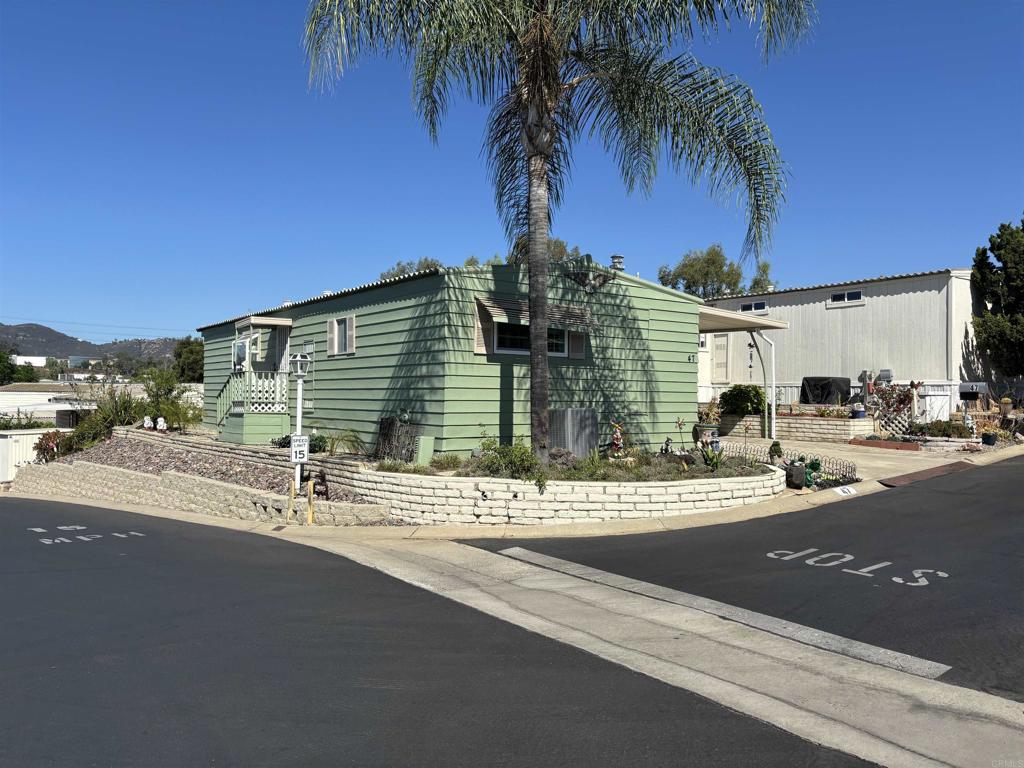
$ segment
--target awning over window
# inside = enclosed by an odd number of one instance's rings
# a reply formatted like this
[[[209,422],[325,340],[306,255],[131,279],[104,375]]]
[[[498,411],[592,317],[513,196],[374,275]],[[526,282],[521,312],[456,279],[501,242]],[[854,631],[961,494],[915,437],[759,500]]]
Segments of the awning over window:
[[[476,301],[482,310],[486,312],[494,322],[510,324],[529,325],[528,302],[524,300],[504,299],[489,297],[477,297]],[[550,326],[576,330],[588,330],[596,325],[589,309],[552,303],[548,305],[548,321]]]

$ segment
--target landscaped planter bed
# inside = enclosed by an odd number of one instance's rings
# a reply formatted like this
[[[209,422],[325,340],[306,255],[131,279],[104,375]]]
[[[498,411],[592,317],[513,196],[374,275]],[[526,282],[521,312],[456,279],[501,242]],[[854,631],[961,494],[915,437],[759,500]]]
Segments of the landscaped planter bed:
[[[379,472],[351,457],[331,457],[320,454],[313,456],[308,469],[332,486],[341,485],[371,504],[384,505],[393,521],[424,524],[539,525],[664,517],[705,512],[768,500],[785,489],[785,473],[776,467],[765,467],[766,474],[663,482],[601,482],[549,481],[542,493],[535,482],[492,478]],[[221,455],[239,456],[275,468],[287,463],[287,453],[280,449],[225,444],[197,436],[158,438],[135,429],[120,433],[139,442],[167,439],[201,453],[215,451]]]
[[[869,418],[827,418],[810,414],[804,415],[779,413],[776,422],[776,439],[783,440],[835,442],[847,443],[851,440],[864,437],[874,432],[874,421]],[[764,437],[762,425],[764,417],[758,413],[741,417],[725,413],[721,418],[719,434],[736,439],[746,436],[753,437]]]
[[[920,451],[921,447],[919,443],[915,442],[907,442],[883,440],[851,439],[848,444],[859,446],[887,449],[909,451]]]

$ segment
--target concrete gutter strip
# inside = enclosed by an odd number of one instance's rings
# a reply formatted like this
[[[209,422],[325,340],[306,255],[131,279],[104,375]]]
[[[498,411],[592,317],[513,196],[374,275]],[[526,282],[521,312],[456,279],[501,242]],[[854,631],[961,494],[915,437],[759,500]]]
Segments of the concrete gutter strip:
[[[690,608],[635,594],[451,542],[405,540],[355,542],[303,536],[290,538],[340,555],[509,622],[699,695],[815,742],[887,766],[991,766],[1024,752],[1024,722],[1018,705],[1007,700],[840,655]]]
[[[870,645],[812,628],[713,600],[592,568],[517,547],[501,550],[500,554],[544,568],[655,599],[691,608],[829,651],[934,680],[950,670],[950,666]]]

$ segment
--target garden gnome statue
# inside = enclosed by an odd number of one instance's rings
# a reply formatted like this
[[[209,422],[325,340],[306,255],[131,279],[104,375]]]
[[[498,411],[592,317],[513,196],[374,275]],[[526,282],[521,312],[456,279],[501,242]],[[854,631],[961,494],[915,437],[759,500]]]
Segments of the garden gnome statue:
[[[167,432],[167,425],[165,420],[162,416],[158,418],[156,424],[156,430],[159,432]]]
[[[150,430],[154,430],[154,426],[153,419],[148,415],[144,417],[143,425],[144,429]]]
[[[613,421],[609,422],[613,428],[610,447],[610,451],[613,455],[617,455],[621,453],[624,447],[624,443],[621,424]]]

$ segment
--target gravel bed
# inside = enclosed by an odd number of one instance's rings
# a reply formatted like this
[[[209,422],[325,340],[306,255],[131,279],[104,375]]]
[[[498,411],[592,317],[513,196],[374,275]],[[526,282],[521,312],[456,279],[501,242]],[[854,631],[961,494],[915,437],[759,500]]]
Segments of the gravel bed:
[[[190,451],[176,446],[163,446],[143,441],[113,438],[81,451],[62,458],[62,462],[79,460],[157,475],[163,471],[173,471],[284,495],[290,492],[291,473],[286,470],[225,456]],[[315,497],[344,502],[364,502],[362,498],[348,489],[334,485],[327,489],[322,482],[316,481],[314,488]]]

